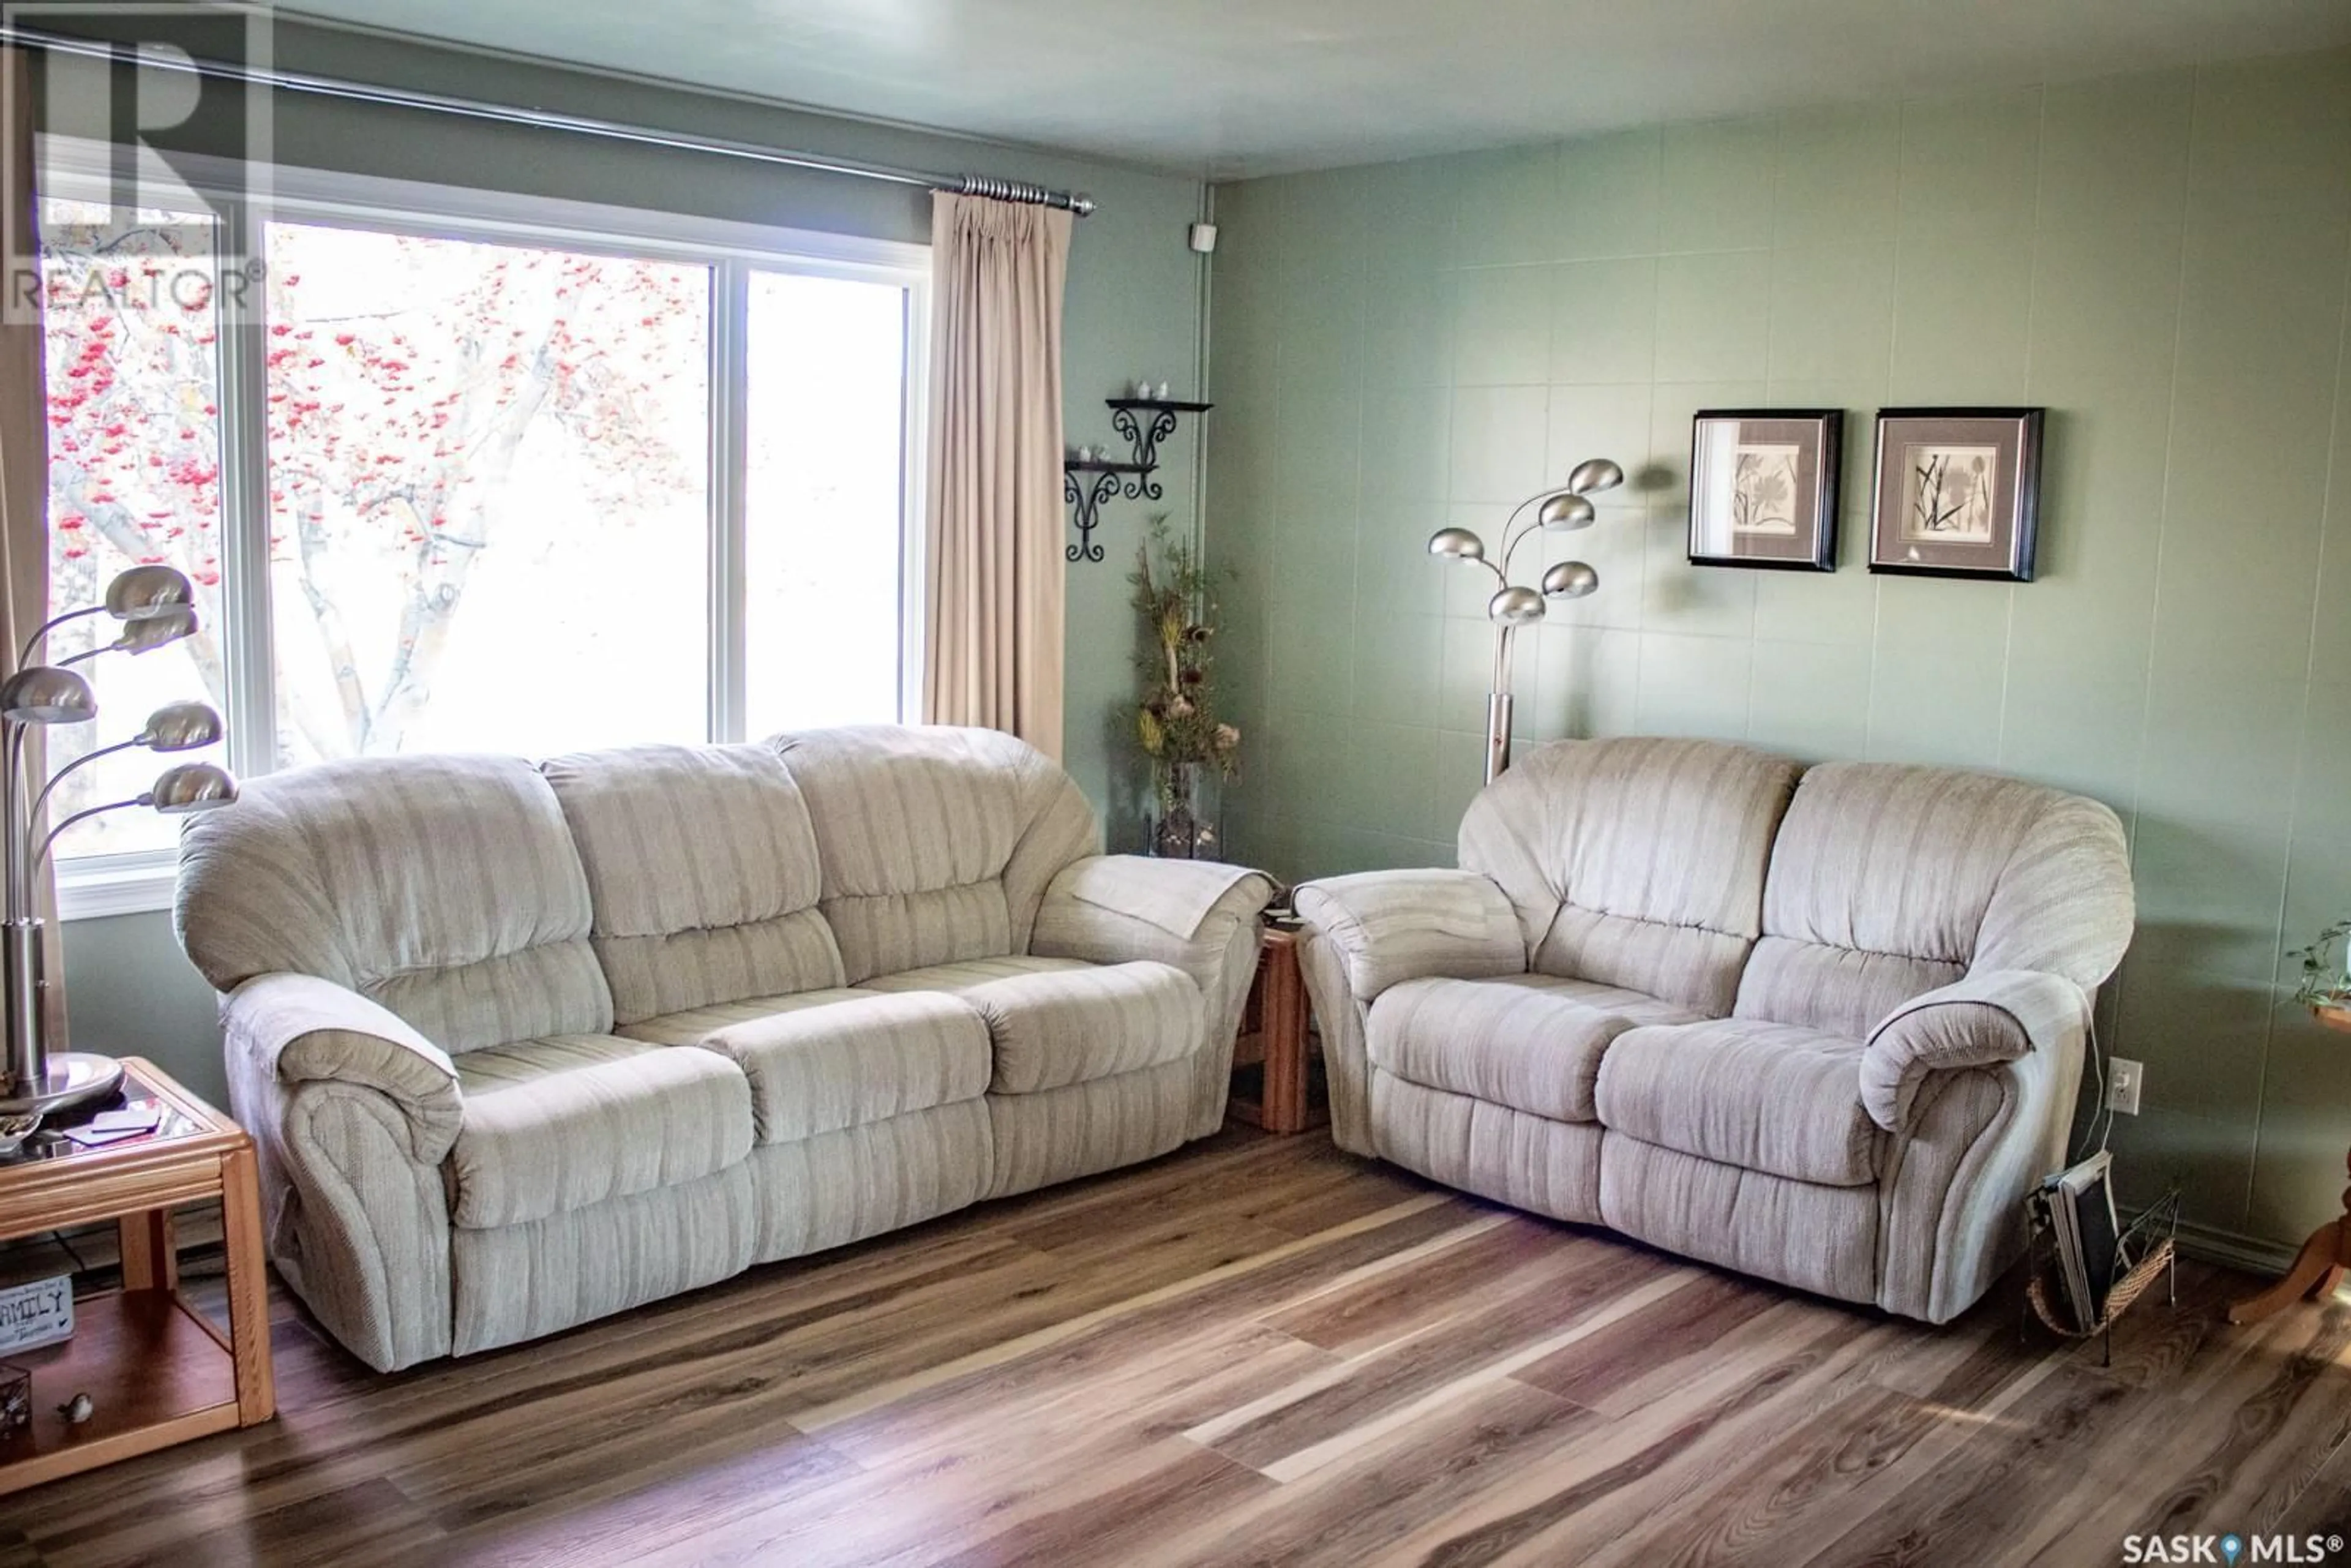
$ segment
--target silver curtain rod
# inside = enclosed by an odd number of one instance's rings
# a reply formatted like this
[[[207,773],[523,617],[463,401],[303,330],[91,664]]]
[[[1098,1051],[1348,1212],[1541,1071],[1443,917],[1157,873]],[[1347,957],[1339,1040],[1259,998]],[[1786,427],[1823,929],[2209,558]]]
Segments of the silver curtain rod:
[[[937,173],[803,152],[730,139],[698,136],[589,117],[511,106],[436,93],[393,89],[296,72],[266,70],[221,61],[141,56],[139,63],[145,68],[187,71],[199,77],[267,89],[576,134],[607,140],[731,158],[941,191],[1055,207],[1082,218],[1095,212],[1096,203],[1088,195],[989,175]],[[120,45],[0,24],[0,42],[85,57],[115,60]]]

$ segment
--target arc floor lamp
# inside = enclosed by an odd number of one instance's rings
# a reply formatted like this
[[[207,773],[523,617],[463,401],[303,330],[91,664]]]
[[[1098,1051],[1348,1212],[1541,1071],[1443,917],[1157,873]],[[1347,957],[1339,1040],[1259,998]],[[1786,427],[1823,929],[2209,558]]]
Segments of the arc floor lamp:
[[[44,830],[43,811],[58,782],[101,757],[137,747],[171,754],[211,745],[223,737],[218,712],[202,702],[176,702],[156,709],[134,738],[85,754],[35,786],[32,727],[88,722],[99,712],[89,684],[70,666],[109,652],[145,653],[188,637],[198,628],[188,579],[169,566],[141,564],[117,576],[101,604],[56,616],[36,631],[19,653],[17,672],[0,684],[0,831],[5,836],[5,918],[0,924],[0,971],[5,971],[6,1057],[0,1077],[0,1150],[22,1141],[46,1114],[110,1094],[122,1080],[120,1062],[99,1054],[48,1050],[46,997],[52,981],[43,971],[44,926],[35,893],[40,870],[60,833],[77,822],[105,812],[139,806],[176,816],[228,804],[237,796],[236,781],[225,768],[204,761],[167,767],[150,789],[134,797],[85,809]],[[123,623],[117,639],[52,664],[33,663],[51,631],[68,622],[103,613]]]
[[[1563,487],[1546,491],[1520,503],[1505,520],[1499,565],[1476,532],[1457,527],[1441,529],[1428,540],[1428,553],[1440,559],[1482,567],[1493,573],[1498,586],[1486,609],[1496,628],[1496,651],[1489,699],[1485,781],[1490,785],[1510,764],[1514,701],[1510,691],[1512,644],[1517,630],[1541,622],[1550,602],[1586,598],[1600,587],[1597,570],[1581,559],[1558,562],[1541,573],[1537,588],[1511,584],[1508,576],[1520,546],[1544,531],[1573,531],[1590,528],[1597,517],[1590,496],[1621,486],[1625,477],[1619,464],[1602,457],[1578,463]],[[1531,507],[1535,515],[1520,521]]]

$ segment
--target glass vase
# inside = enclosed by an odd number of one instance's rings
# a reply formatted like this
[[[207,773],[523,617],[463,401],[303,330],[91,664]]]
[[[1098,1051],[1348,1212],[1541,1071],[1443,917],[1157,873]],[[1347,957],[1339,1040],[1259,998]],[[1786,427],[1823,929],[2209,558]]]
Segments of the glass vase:
[[[1215,769],[1193,763],[1175,763],[1158,768],[1156,809],[1149,822],[1150,853],[1162,859],[1219,860],[1221,850],[1217,823],[1218,779]]]

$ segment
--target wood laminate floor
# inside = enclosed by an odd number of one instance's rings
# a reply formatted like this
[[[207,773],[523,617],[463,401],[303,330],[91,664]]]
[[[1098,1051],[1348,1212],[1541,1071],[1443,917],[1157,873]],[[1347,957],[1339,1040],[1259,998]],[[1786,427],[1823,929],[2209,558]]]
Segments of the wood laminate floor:
[[[2021,1337],[2012,1292],[1940,1332],[1791,1293],[1456,1195],[1335,1151],[1323,1137],[1277,1139],[1235,1131],[1149,1166],[987,1207],[822,1258],[786,1264],[546,1342],[383,1378],[345,1357],[281,1294],[275,1322],[281,1419],[0,1501],[0,1564],[403,1563],[1151,1564],[2115,1564],[2126,1532],[2351,1533],[2351,1307],[2304,1308],[2255,1329],[2226,1327],[2220,1308],[2247,1281],[2185,1265],[2176,1312],[2157,1292],[2119,1332],[2110,1369],[2093,1348]]]

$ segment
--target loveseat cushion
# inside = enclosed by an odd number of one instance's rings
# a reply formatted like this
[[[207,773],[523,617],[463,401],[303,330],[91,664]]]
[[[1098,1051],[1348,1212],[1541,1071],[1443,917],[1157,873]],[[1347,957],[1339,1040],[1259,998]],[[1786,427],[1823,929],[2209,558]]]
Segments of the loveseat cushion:
[[[1805,772],[1774,841],[1763,905],[1763,935],[1741,978],[1735,1013],[1846,1035],[1864,1036],[1893,1006],[1954,981],[1972,967],[2047,970],[2092,990],[2117,962],[2132,931],[2130,883],[2121,823],[2104,805],[2022,780],[1956,769],[1887,763],[1825,763]]]
[[[613,1198],[696,1180],[740,1162],[752,1147],[751,1096],[744,1072],[723,1055],[706,1051],[674,1049],[608,1035],[569,1035],[531,1040],[468,1052],[456,1059],[465,1120],[444,1166],[453,1223],[475,1229],[526,1222]]]
[[[1662,996],[1708,1017],[1730,1012],[1747,951],[1759,933],[1766,864],[1799,769],[1792,762],[1743,747],[1703,740],[1625,737],[1554,742],[1538,747],[1473,800],[1460,825],[1458,864],[1491,877],[1513,904],[1536,971],[1582,978]]]
[[[799,1008],[721,1028],[698,1042],[740,1066],[750,1085],[755,1136],[763,1145],[790,1142],[949,1103],[979,1099],[987,1090],[993,1067],[989,1026],[970,1003],[935,991],[897,995],[859,995],[824,1005]]]
[[[1630,1030],[1613,1040],[1600,1067],[1595,1100],[1599,1119],[1613,1133],[1737,1167],[1829,1186],[1862,1186],[1876,1181],[1880,1136],[1860,1097],[1861,1041],[1794,1026],[1732,1019]]]
[[[1655,1022],[1695,1016],[1642,993],[1550,977],[1528,976],[1480,979],[1423,978],[1403,982],[1383,992],[1369,1012],[1366,1049],[1374,1065],[1405,1081],[1557,1121],[1590,1123],[1595,1119],[1594,1085],[1610,1042],[1635,1025],[1635,1015]]]
[[[1205,1036],[1205,1003],[1196,986],[1179,970],[1155,961],[1092,966],[1080,961],[1019,957],[947,964],[874,977],[863,985],[878,991],[942,991],[959,997],[987,1020],[994,1059],[990,1090],[998,1094],[1031,1093],[1167,1063],[1191,1056]]]

